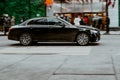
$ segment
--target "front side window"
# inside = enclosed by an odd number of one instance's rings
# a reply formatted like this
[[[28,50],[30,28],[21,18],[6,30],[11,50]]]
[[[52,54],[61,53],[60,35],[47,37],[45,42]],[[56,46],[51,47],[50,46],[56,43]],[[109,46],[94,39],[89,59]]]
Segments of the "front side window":
[[[28,21],[29,20],[25,21],[22,23],[18,25],[22,26],[26,26],[26,25]]]
[[[55,18],[47,18],[48,24],[51,25],[58,25],[56,24],[60,22]]]
[[[66,25],[65,23],[60,20],[56,18],[47,18],[48,24],[49,25],[54,25],[54,27],[62,27]]]

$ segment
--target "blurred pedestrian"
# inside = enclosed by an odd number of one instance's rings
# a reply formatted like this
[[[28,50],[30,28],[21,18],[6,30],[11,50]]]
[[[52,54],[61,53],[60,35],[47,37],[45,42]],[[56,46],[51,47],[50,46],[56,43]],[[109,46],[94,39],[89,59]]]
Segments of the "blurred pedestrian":
[[[101,18],[98,20],[98,23],[97,28],[101,30],[102,26],[103,23],[101,22],[103,22]]]
[[[84,15],[83,20],[86,26],[87,24],[88,26],[89,21],[88,16],[85,16]]]
[[[110,19],[107,15],[106,20],[106,34],[109,34],[109,27],[110,23]]]
[[[4,16],[3,15],[4,23],[4,35],[6,35],[6,33],[7,33],[10,26],[10,16],[9,18],[8,14]]]
[[[4,25],[4,21],[3,17],[0,17],[0,31],[3,31],[4,30],[3,25]]]
[[[61,19],[65,19],[64,15],[62,13],[60,16]]]
[[[21,23],[25,21],[25,17],[23,16],[22,16],[20,21]]]
[[[83,18],[82,16],[81,18],[80,25],[85,25]]]
[[[3,19],[4,21],[3,17],[0,17],[0,25],[3,25]]]
[[[65,18],[64,19],[68,22],[70,22],[70,17],[69,16],[65,16]]]
[[[79,26],[80,24],[81,19],[80,16],[76,16],[74,20],[74,25]]]
[[[16,17],[12,16],[11,21],[11,26],[15,25],[15,18]]]

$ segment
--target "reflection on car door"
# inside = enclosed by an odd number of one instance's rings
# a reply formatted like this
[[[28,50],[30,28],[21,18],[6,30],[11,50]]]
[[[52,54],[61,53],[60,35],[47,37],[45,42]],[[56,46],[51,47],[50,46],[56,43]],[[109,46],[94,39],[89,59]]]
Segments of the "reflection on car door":
[[[62,41],[73,41],[77,32],[77,29],[72,29],[68,27],[66,27],[68,26],[63,23],[54,19],[52,20],[51,21],[49,17],[48,24],[50,27],[50,32],[49,36],[51,36],[51,40]]]
[[[45,18],[43,18],[39,19],[33,20],[28,23],[29,26],[30,24],[32,35],[33,33],[33,38],[36,40],[42,40],[40,41],[45,40],[49,39],[48,38],[49,31],[49,27]]]

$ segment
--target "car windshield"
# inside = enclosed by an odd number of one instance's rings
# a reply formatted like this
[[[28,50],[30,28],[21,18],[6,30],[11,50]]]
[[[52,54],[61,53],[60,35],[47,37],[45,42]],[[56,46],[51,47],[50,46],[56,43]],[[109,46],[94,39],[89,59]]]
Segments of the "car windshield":
[[[58,17],[57,17],[59,21],[63,22],[64,24],[69,25],[65,27],[72,28],[77,28],[77,26],[73,25],[67,21]]]
[[[72,24],[66,21],[65,20],[58,17],[57,17],[59,20],[63,22],[67,25],[72,25]]]

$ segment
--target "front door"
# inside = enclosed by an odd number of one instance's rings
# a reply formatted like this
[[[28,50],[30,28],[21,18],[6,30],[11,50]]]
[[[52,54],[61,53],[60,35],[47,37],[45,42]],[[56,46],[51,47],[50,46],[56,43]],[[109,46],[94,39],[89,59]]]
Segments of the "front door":
[[[73,41],[75,39],[75,35],[76,35],[78,30],[75,28],[71,29],[73,28],[70,28],[70,25],[68,25],[63,22],[62,22],[55,18],[50,18],[48,19],[47,19],[49,27],[50,26],[49,30],[50,30],[49,34],[50,32],[49,36],[51,36],[51,40],[62,41]]]

